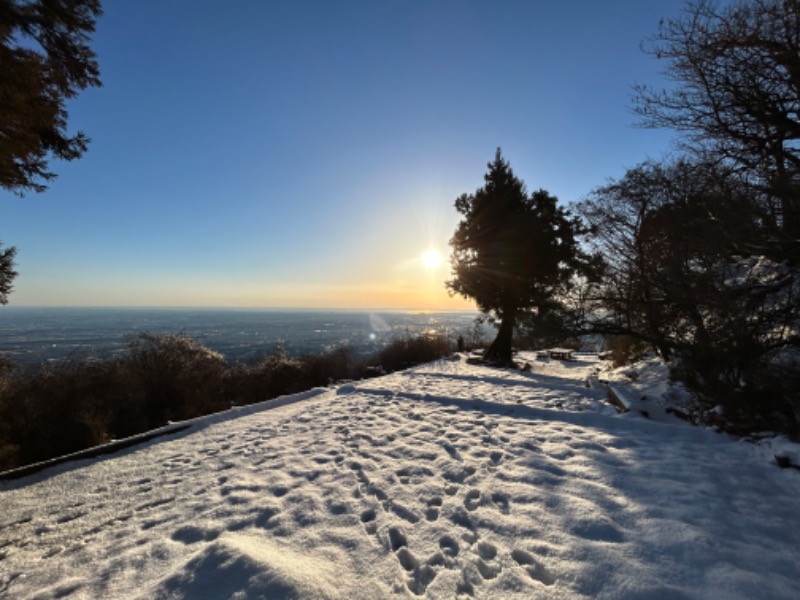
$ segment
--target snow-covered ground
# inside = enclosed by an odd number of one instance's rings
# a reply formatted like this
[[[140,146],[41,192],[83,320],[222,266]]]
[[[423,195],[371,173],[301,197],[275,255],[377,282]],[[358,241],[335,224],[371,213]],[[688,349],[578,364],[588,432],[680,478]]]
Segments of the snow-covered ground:
[[[647,420],[636,410],[619,416],[604,400],[605,390],[586,381],[598,366],[592,358],[566,363],[531,359],[532,372],[502,371],[448,359],[384,377],[323,390],[198,420],[190,429],[103,457],[64,464],[18,480],[0,482],[0,598],[380,598],[426,596],[432,598],[800,598],[800,471],[776,468],[769,443],[757,445],[684,424]]]

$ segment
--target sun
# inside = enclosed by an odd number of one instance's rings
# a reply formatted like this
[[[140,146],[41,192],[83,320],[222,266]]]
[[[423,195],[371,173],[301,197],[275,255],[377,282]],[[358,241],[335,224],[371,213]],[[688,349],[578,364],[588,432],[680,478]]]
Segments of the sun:
[[[425,268],[429,270],[432,270],[438,267],[442,262],[442,256],[437,250],[433,249],[428,249],[423,253],[422,258],[422,263]]]

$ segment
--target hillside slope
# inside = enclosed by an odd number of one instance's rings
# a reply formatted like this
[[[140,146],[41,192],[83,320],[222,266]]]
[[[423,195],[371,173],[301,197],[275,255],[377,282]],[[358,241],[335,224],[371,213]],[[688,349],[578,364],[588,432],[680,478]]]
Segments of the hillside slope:
[[[198,420],[188,431],[96,459],[67,463],[18,480],[0,483],[0,598],[373,598],[423,596],[433,598],[799,598],[800,471],[774,467],[769,448],[685,425],[655,422],[633,413],[618,415],[604,400],[604,392],[584,385],[597,365],[590,359],[569,363],[535,361],[532,373],[502,371],[468,364],[462,359],[440,361],[389,376],[304,394],[275,407],[269,403]]]

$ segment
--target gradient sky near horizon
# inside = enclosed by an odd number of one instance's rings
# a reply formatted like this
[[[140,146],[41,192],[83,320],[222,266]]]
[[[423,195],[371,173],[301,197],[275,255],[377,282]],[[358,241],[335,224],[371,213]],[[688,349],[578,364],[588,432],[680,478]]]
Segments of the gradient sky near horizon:
[[[477,190],[497,146],[530,189],[544,188],[569,204],[647,158],[657,158],[670,149],[671,132],[638,129],[630,107],[634,83],[659,84],[661,64],[640,50],[642,39],[656,32],[660,19],[678,16],[683,0],[525,1],[420,0],[330,1],[106,0],[92,45],[99,59],[104,87],[85,91],[69,104],[70,131],[83,130],[93,139],[88,152],[80,161],[50,163],[59,176],[44,193],[21,198],[0,190],[0,241],[18,248],[16,281],[11,306],[234,306],[238,307],[468,309],[473,303],[447,295],[448,263],[425,269],[421,256],[430,247],[444,255],[458,219],[453,203],[458,194]]]

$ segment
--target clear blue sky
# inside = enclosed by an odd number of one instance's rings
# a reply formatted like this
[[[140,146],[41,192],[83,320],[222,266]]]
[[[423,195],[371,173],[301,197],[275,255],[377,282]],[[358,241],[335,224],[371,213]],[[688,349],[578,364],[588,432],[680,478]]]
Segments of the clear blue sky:
[[[79,161],[50,163],[59,175],[46,193],[19,198],[0,191],[0,240],[18,248],[18,278],[10,301],[12,305],[468,308],[471,304],[448,297],[443,285],[450,267],[424,268],[420,256],[429,247],[447,255],[447,243],[458,220],[453,199],[482,185],[486,166],[498,145],[529,189],[545,188],[568,204],[648,157],[657,157],[669,149],[671,133],[635,128],[631,105],[633,83],[659,83],[661,64],[640,51],[641,40],[656,31],[660,18],[679,14],[681,0],[527,1],[410,0],[332,1],[107,0],[92,44],[99,57],[104,87],[85,91],[69,105],[71,130],[83,130],[93,139],[88,153]]]

